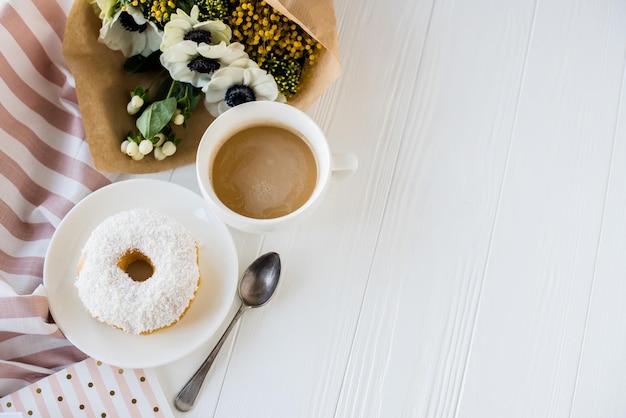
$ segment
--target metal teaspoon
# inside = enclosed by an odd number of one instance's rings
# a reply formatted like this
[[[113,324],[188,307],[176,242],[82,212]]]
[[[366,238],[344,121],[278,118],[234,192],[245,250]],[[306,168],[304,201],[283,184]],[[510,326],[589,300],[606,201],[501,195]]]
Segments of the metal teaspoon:
[[[279,254],[273,252],[269,252],[257,258],[244,272],[239,283],[238,293],[242,302],[238,310],[214,348],[195,373],[176,396],[174,404],[179,411],[186,412],[192,408],[206,376],[221,347],[240,316],[248,309],[262,306],[268,302],[276,289],[280,277],[281,265]]]

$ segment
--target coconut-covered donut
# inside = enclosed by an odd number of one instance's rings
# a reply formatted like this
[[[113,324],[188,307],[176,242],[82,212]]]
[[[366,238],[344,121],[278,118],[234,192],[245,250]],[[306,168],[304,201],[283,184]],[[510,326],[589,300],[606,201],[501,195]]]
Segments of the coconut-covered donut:
[[[187,229],[176,220],[150,209],[141,208],[122,212],[107,218],[93,230],[83,248],[75,284],[80,299],[90,315],[102,322],[132,334],[146,334],[172,325],[181,319],[189,307],[199,286],[200,276],[197,244]],[[134,277],[130,270],[133,264],[141,264],[151,270],[141,278]]]

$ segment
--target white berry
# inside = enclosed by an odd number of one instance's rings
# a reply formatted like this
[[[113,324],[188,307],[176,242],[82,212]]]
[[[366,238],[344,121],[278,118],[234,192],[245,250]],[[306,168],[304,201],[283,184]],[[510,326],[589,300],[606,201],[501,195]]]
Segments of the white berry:
[[[166,137],[163,133],[159,133],[155,135],[155,138],[159,138],[159,139],[155,145],[155,147],[159,147],[162,146],[166,139]]]
[[[167,156],[163,153],[162,147],[156,147],[154,150],[154,156],[157,161],[160,161],[164,160]]]
[[[120,146],[121,152],[126,154],[127,147],[130,142],[129,140],[124,140],[121,144],[121,148]]]
[[[126,148],[126,154],[132,157],[137,154],[139,154],[139,147],[137,143],[133,142],[129,142]]]
[[[151,141],[147,139],[145,139],[140,142],[139,147],[139,152],[144,155],[146,155],[153,151],[153,145]]]
[[[138,161],[144,158],[145,155],[139,152],[131,156],[131,158],[136,161]]]
[[[173,142],[169,141],[162,146],[162,150],[163,152],[166,156],[170,156],[174,154],[176,151],[176,146]]]
[[[174,124],[180,126],[181,124],[182,126],[185,121],[185,116],[180,113],[178,113],[173,116],[172,120]]]
[[[133,96],[130,102],[134,108],[140,109],[144,104],[144,100],[139,96]]]

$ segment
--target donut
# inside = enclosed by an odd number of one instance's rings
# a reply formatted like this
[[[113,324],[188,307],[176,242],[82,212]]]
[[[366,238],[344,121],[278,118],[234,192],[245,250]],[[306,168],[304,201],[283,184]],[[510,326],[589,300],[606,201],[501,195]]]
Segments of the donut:
[[[191,305],[200,284],[200,272],[198,262],[198,245],[188,230],[176,220],[151,209],[138,208],[115,214],[107,218],[92,231],[82,249],[75,285],[80,300],[89,314],[99,321],[132,334],[147,334],[173,325],[181,319]],[[129,270],[134,263],[150,270],[144,277],[137,277]]]

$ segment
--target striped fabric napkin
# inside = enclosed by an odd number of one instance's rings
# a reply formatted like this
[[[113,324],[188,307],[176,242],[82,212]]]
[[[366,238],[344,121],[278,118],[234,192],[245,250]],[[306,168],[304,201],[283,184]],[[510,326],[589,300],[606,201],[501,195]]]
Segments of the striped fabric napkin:
[[[13,392],[87,357],[67,341],[49,317],[47,301],[42,284],[44,258],[51,238],[60,221],[76,203],[89,194],[114,180],[114,176],[98,172],[94,167],[84,133],[72,78],[62,54],[62,39],[72,0],[1,0],[0,5],[0,297],[0,397]]]
[[[29,417],[141,417],[174,417],[154,374],[148,369],[123,369],[107,365],[93,359],[89,358],[0,399],[0,412],[10,412],[21,413]]]

